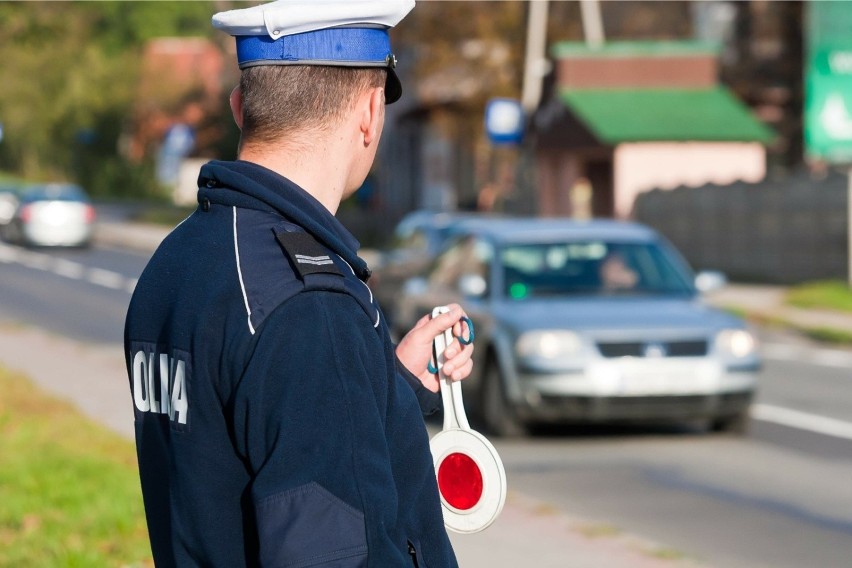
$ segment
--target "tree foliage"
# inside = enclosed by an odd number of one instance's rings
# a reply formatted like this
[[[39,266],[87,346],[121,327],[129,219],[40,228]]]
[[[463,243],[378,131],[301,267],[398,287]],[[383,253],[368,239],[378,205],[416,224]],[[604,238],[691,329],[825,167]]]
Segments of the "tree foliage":
[[[151,191],[144,167],[127,162],[118,148],[133,126],[131,115],[143,97],[139,82],[144,42],[158,37],[201,36],[227,41],[209,25],[212,13],[245,5],[230,0],[184,1],[0,2],[0,121],[5,133],[0,145],[0,169],[31,179],[77,179],[93,192],[139,194]],[[454,128],[473,138],[480,136],[482,110],[487,99],[497,96],[519,97],[522,83],[529,2],[517,0],[493,1],[422,1],[394,32],[394,41],[413,81],[405,85],[407,94],[417,94],[424,105],[453,105],[462,112],[455,113]],[[687,2],[609,2],[601,3],[608,37],[673,37],[689,32]],[[550,2],[549,44],[563,39],[582,40],[579,2]]]
[[[145,176],[131,170],[140,167],[125,163],[118,150],[125,120],[133,102],[139,69],[141,47],[145,41],[157,36],[210,34],[210,16],[213,12],[213,2],[0,2],[0,51],[4,60],[0,70],[0,121],[5,131],[0,147],[0,168],[30,179],[75,179],[88,184],[99,180],[100,186],[88,188],[96,193],[115,190],[139,191],[122,184],[144,182]]]

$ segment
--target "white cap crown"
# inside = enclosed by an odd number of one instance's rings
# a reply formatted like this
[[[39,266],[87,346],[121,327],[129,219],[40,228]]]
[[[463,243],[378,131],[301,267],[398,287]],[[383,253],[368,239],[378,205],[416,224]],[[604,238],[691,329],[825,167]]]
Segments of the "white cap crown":
[[[415,4],[413,0],[279,0],[249,8],[226,11],[214,15],[212,20],[213,26],[235,36],[250,35],[268,35],[273,38],[336,27],[349,26],[379,26],[389,28],[398,24],[413,8]]]

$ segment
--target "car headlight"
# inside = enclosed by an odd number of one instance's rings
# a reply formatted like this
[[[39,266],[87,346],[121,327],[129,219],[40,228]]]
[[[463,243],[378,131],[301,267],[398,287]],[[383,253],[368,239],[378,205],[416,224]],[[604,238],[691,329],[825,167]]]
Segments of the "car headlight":
[[[516,344],[516,349],[519,356],[526,358],[534,358],[555,359],[578,354],[582,347],[582,342],[578,334],[570,331],[560,330],[546,331],[533,331],[522,334]]]
[[[721,331],[717,336],[716,341],[716,346],[717,350],[724,354],[732,356],[736,358],[744,358],[755,353],[757,346],[757,342],[753,335],[746,330],[738,329],[729,329]]]

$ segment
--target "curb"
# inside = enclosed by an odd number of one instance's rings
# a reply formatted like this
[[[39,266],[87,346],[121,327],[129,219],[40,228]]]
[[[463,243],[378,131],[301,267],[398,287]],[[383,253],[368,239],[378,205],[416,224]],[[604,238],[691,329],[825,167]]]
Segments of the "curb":
[[[730,285],[728,290],[723,289],[704,298],[707,304],[717,308],[732,312],[755,324],[780,327],[799,333],[822,343],[837,345],[852,345],[852,315],[837,311],[813,309],[808,310],[785,305],[785,291],[783,287],[740,285]]]

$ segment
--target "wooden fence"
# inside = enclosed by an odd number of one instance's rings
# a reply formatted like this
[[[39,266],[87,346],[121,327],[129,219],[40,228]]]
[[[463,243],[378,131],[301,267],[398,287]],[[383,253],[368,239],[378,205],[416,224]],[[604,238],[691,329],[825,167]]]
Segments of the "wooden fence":
[[[756,184],[739,183],[728,186],[708,186],[667,190],[655,190],[641,195],[634,205],[634,219],[658,230],[680,250],[695,269],[715,269],[726,273],[731,281],[791,284],[814,280],[847,278],[847,177],[833,172],[823,179],[814,179],[809,174],[801,173],[780,181],[767,181]]]

